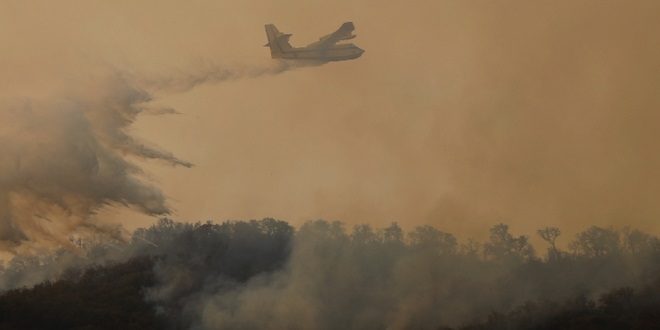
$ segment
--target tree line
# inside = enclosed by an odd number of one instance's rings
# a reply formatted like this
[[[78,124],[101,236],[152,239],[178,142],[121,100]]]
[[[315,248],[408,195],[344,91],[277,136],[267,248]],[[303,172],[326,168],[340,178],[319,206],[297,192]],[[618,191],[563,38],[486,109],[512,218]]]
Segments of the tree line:
[[[71,329],[253,328],[379,329],[383,328],[530,329],[570,328],[643,327],[658,321],[657,313],[660,266],[660,242],[657,237],[637,230],[591,227],[579,233],[564,250],[556,243],[562,232],[556,227],[541,228],[536,233],[546,244],[547,253],[537,254],[528,236],[513,234],[506,224],[493,225],[485,242],[459,241],[454,235],[430,226],[420,226],[406,232],[396,222],[381,229],[359,224],[348,231],[343,223],[320,220],[306,223],[296,230],[286,222],[269,218],[261,220],[194,223],[183,223],[164,218],[150,227],[136,230],[130,239],[77,240],[78,250],[62,250],[46,255],[17,257],[0,270],[0,281],[6,290],[0,295],[0,329],[52,328]],[[301,306],[297,310],[272,306]]]

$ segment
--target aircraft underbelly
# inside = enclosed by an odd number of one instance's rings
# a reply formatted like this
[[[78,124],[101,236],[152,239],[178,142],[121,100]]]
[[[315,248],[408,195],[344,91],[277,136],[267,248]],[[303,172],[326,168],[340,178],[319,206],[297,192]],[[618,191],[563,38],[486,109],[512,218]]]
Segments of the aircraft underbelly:
[[[359,57],[362,53],[362,51],[358,49],[348,48],[331,49],[317,50],[309,50],[304,48],[302,49],[297,49],[286,52],[283,57],[289,59],[304,59],[315,60],[336,61],[353,59]]]

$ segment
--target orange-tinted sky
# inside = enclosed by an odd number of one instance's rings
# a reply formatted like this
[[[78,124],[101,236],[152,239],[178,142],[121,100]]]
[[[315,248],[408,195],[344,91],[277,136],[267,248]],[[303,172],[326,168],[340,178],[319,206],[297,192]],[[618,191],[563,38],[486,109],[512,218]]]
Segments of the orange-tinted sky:
[[[154,91],[155,104],[176,108],[182,115],[142,117],[130,132],[196,165],[189,169],[145,161],[144,168],[169,198],[178,219],[191,220],[277,217],[298,224],[305,220],[320,218],[384,225],[396,220],[407,226],[427,224],[462,234],[484,233],[493,222],[509,222],[516,232],[532,233],[541,226],[556,225],[571,233],[588,225],[628,225],[659,232],[660,158],[656,145],[660,132],[660,19],[660,1],[381,1],[369,0],[321,1],[317,0],[251,1],[43,1],[39,3],[7,0],[0,3],[0,88],[3,96],[36,96],[72,84],[100,67],[112,67],[141,76],[174,76],[203,71],[210,63],[224,67],[261,67],[270,63],[262,25],[273,22],[284,32],[293,33],[292,43],[300,46],[336,29],[345,20],[355,21],[357,38],[353,41],[367,52],[358,60],[293,70],[279,74],[203,85],[181,92]],[[100,216],[119,218],[129,227],[149,223],[152,219],[130,212],[109,209]]]

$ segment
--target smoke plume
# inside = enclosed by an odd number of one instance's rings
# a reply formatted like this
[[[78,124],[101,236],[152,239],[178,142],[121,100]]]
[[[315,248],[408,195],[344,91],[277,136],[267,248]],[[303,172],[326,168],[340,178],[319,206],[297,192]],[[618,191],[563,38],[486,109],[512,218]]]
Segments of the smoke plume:
[[[2,100],[0,107],[0,214],[0,238],[4,248],[13,248],[25,241],[49,242],[67,246],[67,236],[77,230],[89,229],[96,226],[91,220],[96,212],[106,206],[127,206],[149,215],[162,215],[170,212],[165,196],[157,187],[146,181],[143,172],[133,159],[157,160],[169,165],[189,167],[193,165],[159,148],[149,146],[129,134],[130,126],[147,107],[151,97],[147,92],[116,74],[86,81],[85,85],[51,97]]]

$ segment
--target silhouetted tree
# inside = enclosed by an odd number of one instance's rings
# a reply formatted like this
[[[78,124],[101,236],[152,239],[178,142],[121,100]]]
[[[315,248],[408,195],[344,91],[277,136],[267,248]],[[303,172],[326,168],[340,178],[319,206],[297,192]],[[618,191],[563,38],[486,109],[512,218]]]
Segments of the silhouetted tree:
[[[550,246],[548,250],[548,258],[552,260],[559,258],[559,251],[556,246],[556,239],[560,236],[561,232],[559,228],[553,227],[546,227],[538,230],[537,232],[542,239],[547,242]]]
[[[624,249],[629,253],[636,255],[640,255],[646,253],[652,253],[660,250],[660,242],[657,238],[650,235],[642,232],[638,230],[625,227],[622,232],[622,244]]]
[[[582,232],[578,233],[577,237],[570,245],[571,249],[578,255],[589,257],[600,257],[621,252],[619,233],[612,229],[607,229],[593,226]]]
[[[382,238],[373,230],[371,226],[364,224],[354,226],[353,231],[351,235],[351,240],[353,243],[365,245],[376,244],[381,242]]]
[[[534,250],[528,240],[527,236],[521,236],[515,237],[510,234],[508,225],[502,224],[494,225],[490,230],[490,238],[488,242],[484,244],[484,251],[485,255],[496,259],[508,259],[512,258],[516,259],[527,260],[534,258]]]
[[[455,237],[451,234],[440,231],[433,227],[427,225],[417,227],[408,235],[409,237],[410,243],[413,248],[420,248],[428,250],[432,250],[438,253],[447,255],[451,254],[455,254],[458,245]]]
[[[393,222],[387,227],[383,230],[383,238],[385,243],[392,244],[402,244],[403,242],[404,236],[403,231],[399,225],[395,222]]]

